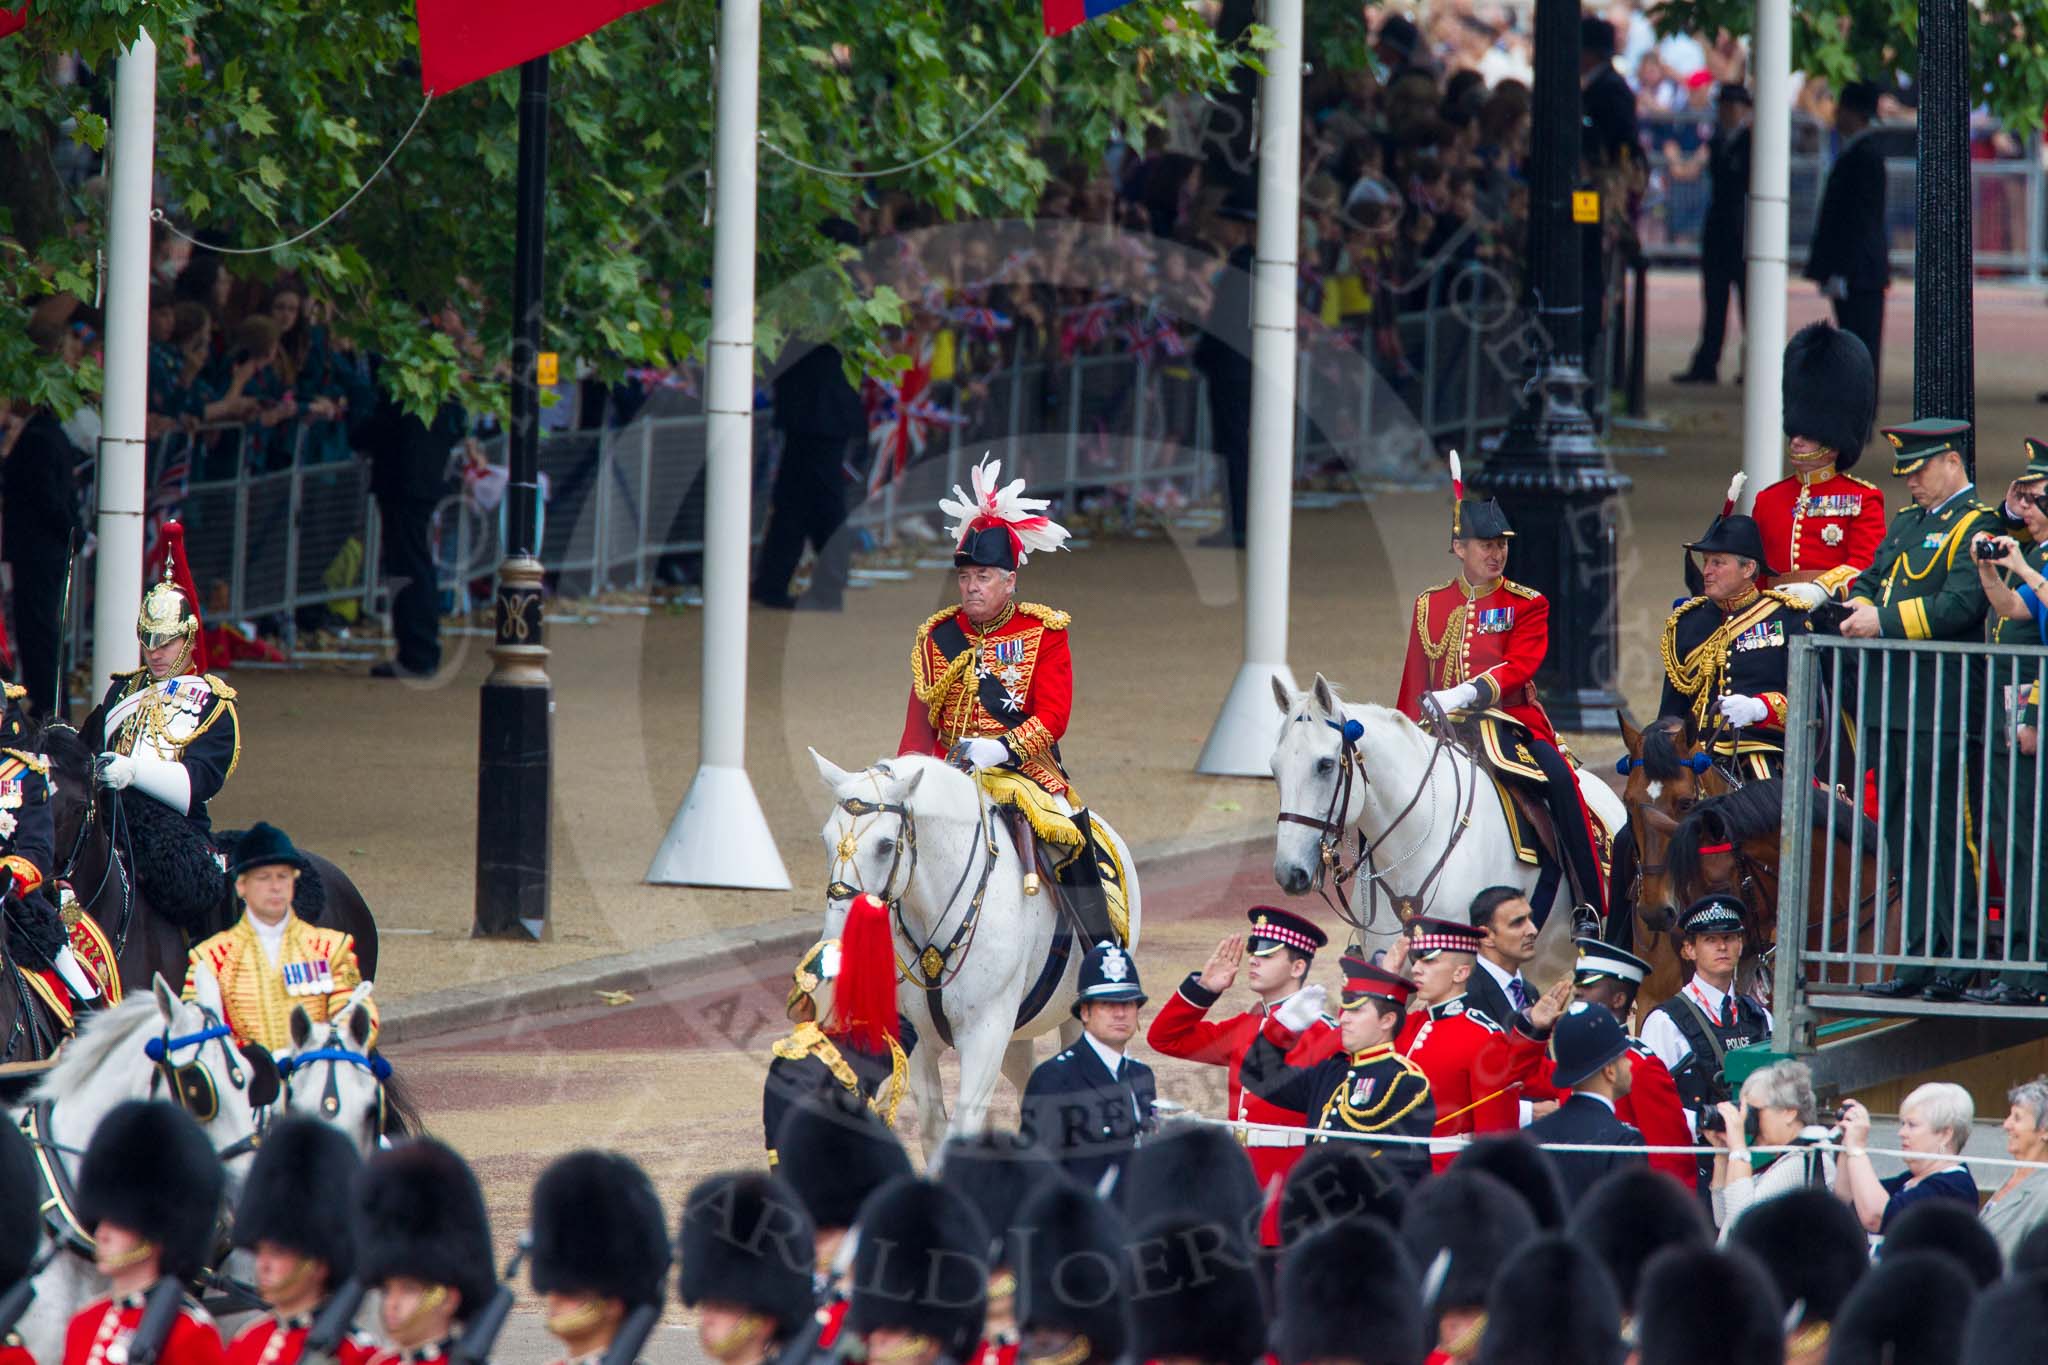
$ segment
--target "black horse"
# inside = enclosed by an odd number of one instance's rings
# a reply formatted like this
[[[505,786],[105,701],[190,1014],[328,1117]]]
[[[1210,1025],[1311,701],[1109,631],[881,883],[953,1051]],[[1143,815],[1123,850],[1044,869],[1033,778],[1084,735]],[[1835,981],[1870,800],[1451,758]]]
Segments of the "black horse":
[[[97,777],[95,753],[74,728],[54,722],[44,727],[38,745],[50,765],[59,880],[69,885],[81,908],[100,925],[114,949],[124,992],[146,988],[157,973],[173,983],[185,980],[190,945],[233,924],[238,912],[230,886],[223,878],[215,905],[195,921],[181,924],[155,909],[136,874],[138,833],[150,817],[134,818],[153,798],[101,786]],[[351,934],[362,976],[373,980],[379,955],[376,925],[361,894],[342,869],[316,854],[305,853],[306,871],[295,892],[294,910],[310,923]],[[240,832],[216,832],[215,841],[230,860]]]
[[[0,914],[0,1067],[38,1062],[51,1056],[68,1031],[60,1015],[30,979],[29,970],[20,965],[8,942],[6,917]],[[5,1071],[0,1071],[0,1101],[7,1098],[10,1079]]]

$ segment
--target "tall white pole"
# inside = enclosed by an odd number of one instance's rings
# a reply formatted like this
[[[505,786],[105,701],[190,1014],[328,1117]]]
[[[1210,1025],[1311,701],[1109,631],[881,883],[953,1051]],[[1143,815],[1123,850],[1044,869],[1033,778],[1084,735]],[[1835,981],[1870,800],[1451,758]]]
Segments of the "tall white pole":
[[[1196,769],[1206,775],[1269,776],[1276,722],[1271,680],[1277,675],[1290,687],[1294,686],[1287,662],[1290,556],[1297,361],[1296,328],[1300,103],[1303,63],[1303,0],[1266,0],[1266,21],[1274,38],[1261,84],[1258,210],[1252,325],[1253,390],[1251,403],[1245,606],[1244,659],[1199,758]]]
[[[1746,260],[1744,339],[1743,466],[1751,496],[1782,477],[1782,375],[1787,326],[1790,119],[1791,113],[1790,0],[1758,0],[1751,53],[1754,86],[1751,137],[1751,174],[1745,242]]]
[[[95,699],[111,673],[139,667],[139,648],[135,630],[144,578],[143,560],[153,134],[157,48],[145,29],[118,58],[110,159],[102,431],[96,469],[98,507],[93,650],[90,688]]]
[[[707,382],[707,452],[700,767],[649,868],[648,882],[784,890],[791,884],[744,766],[748,651],[748,599],[753,439],[753,346],[760,0],[723,0],[717,66],[712,322]]]

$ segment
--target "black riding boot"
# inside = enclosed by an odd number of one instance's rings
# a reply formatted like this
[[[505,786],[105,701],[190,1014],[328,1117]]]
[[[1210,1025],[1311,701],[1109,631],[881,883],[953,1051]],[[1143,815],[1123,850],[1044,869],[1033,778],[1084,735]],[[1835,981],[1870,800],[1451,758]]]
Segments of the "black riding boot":
[[[1581,804],[1575,771],[1558,750],[1532,738],[1525,746],[1545,775],[1544,798],[1552,819],[1559,855],[1574,891],[1574,902],[1592,907],[1604,919],[1608,911],[1607,891],[1599,870],[1594,840],[1585,808]]]
[[[1095,842],[1088,811],[1084,808],[1075,812],[1073,818],[1083,837],[1083,845],[1057,874],[1062,900],[1074,915],[1081,935],[1089,946],[1107,942],[1113,944],[1122,943],[1111,922],[1101,868],[1101,857]]]

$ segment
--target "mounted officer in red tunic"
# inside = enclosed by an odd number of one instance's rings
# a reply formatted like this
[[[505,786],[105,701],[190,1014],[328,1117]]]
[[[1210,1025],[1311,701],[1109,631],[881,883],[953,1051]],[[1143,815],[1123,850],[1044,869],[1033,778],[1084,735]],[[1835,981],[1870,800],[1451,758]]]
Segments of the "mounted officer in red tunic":
[[[1451,457],[1455,499],[1450,550],[1462,565],[1458,576],[1417,596],[1397,707],[1412,720],[1420,720],[1426,698],[1451,719],[1474,718],[1485,762],[1506,780],[1528,783],[1540,791],[1556,828],[1558,845],[1577,900],[1606,914],[1605,861],[1593,820],[1580,794],[1574,762],[1565,756],[1532,681],[1548,650],[1548,602],[1538,591],[1504,578],[1512,530],[1496,499],[1466,500],[1456,454]]]
[[[974,495],[958,489],[939,506],[951,518],[961,607],[938,612],[920,626],[912,649],[910,694],[899,753],[945,757],[974,772],[983,790],[1010,813],[1027,863],[1051,873],[1064,906],[1075,916],[1088,943],[1121,943],[1103,884],[1103,853],[1086,809],[1078,804],[1058,750],[1072,710],[1073,688],[1067,612],[1014,600],[1017,570],[1034,552],[1062,549],[1070,533],[1041,514],[1048,501],[1023,497],[1023,480],[999,485],[1000,463],[986,458],[973,470]],[[1035,894],[1040,879],[1035,871],[1026,876],[1026,894]]]

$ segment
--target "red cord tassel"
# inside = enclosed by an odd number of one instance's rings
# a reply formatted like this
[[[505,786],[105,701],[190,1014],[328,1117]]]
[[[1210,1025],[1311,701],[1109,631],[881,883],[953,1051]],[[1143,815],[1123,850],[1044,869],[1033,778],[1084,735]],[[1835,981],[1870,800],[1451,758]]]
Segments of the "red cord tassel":
[[[894,952],[888,914],[881,902],[865,894],[854,901],[841,934],[840,969],[833,986],[832,1020],[826,1031],[872,1053],[886,1051],[889,1040],[899,1037]]]

